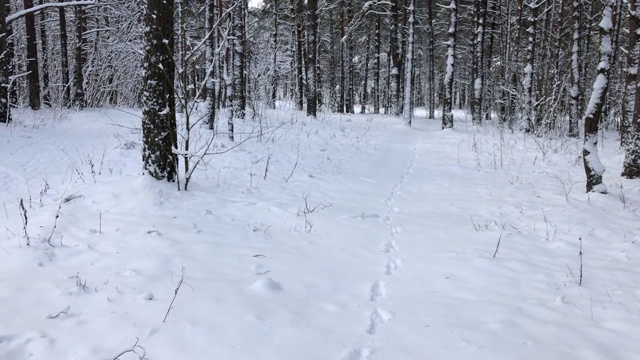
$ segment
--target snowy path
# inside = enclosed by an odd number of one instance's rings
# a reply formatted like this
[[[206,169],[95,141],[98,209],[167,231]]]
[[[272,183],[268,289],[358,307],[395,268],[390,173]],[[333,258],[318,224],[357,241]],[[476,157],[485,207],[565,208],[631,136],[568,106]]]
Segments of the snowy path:
[[[513,135],[501,141],[490,129],[441,131],[439,122],[417,119],[415,128],[408,128],[395,118],[329,117],[312,121],[293,121],[290,113],[274,114],[270,124],[288,124],[268,141],[249,144],[225,155],[213,157],[186,193],[139,175],[139,133],[135,131],[135,117],[104,111],[71,115],[69,120],[48,128],[13,128],[1,135],[0,152],[12,154],[0,167],[6,239],[0,243],[0,319],[0,360],[110,359],[133,346],[137,338],[150,359],[309,360],[486,359],[626,359],[640,353],[637,330],[640,325],[637,261],[640,257],[640,232],[637,228],[640,188],[625,183],[629,209],[622,208],[617,195],[587,197],[578,190],[565,196],[564,188],[582,172],[570,144],[563,144],[543,160],[535,142]],[[28,198],[29,228],[33,246],[26,249],[17,201]],[[579,239],[584,241],[585,282],[577,287]],[[186,279],[165,324],[163,320],[184,266]],[[75,196],[64,204],[55,230],[53,223],[62,194]],[[604,150],[605,163],[619,164],[615,151]],[[102,174],[92,175],[91,164],[104,163]],[[131,352],[120,360],[138,359]],[[45,242],[52,233],[52,247]]]

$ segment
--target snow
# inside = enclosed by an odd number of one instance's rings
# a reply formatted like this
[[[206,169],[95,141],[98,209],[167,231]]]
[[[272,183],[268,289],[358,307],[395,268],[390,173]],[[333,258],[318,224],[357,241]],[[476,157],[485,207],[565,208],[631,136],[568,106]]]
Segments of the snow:
[[[177,192],[174,185],[142,175],[139,110],[98,109],[79,112],[15,112],[16,123],[0,129],[0,187],[4,236],[0,241],[0,360],[100,359],[167,359],[325,359],[348,360],[405,359],[633,359],[640,352],[639,329],[640,185],[619,177],[623,158],[613,134],[605,133],[600,153],[610,194],[585,194],[580,141],[567,139],[532,140],[531,136],[504,132],[490,124],[473,128],[462,112],[455,112],[457,128],[440,132],[440,121],[425,119],[426,109],[417,109],[412,129],[397,118],[368,115],[339,116],[322,113],[314,121],[301,112],[262,109],[258,115],[265,132],[232,151],[209,157],[194,173],[190,192]],[[238,142],[248,138],[257,125],[250,120],[236,122]],[[18,202],[24,200],[31,246],[27,248]],[[220,134],[214,153],[234,146]]]

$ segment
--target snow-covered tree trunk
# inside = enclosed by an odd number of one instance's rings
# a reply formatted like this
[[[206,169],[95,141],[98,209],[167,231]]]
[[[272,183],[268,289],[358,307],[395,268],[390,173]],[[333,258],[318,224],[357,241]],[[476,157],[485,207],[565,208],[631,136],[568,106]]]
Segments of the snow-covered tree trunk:
[[[638,76],[639,56],[637,47],[640,46],[639,36],[637,32],[639,26],[638,22],[637,5],[636,0],[629,0],[628,5],[629,9],[628,14],[628,31],[629,29],[627,48],[627,64],[625,81],[622,116],[620,124],[620,135],[622,148],[625,149],[632,143],[631,139],[632,125],[634,120],[635,106],[635,96],[638,83]]]
[[[296,102],[298,110],[302,110],[304,105],[304,58],[303,54],[304,36],[304,5],[303,0],[292,0],[295,21],[295,25],[296,59]]]
[[[373,96],[374,108],[373,112],[376,114],[380,114],[381,88],[380,84],[381,76],[381,21],[381,16],[376,14],[375,48],[375,57],[376,55],[375,65],[373,87]]]
[[[365,115],[366,111],[366,107],[369,100],[368,91],[368,85],[369,65],[371,50],[371,38],[367,37],[366,49],[364,65],[364,78],[362,84],[362,97],[360,113]]]
[[[575,138],[579,137],[578,125],[580,114],[580,92],[581,94],[580,84],[580,7],[579,0],[572,0],[572,19],[573,25],[572,44],[571,67],[570,109],[568,128],[568,136]]]
[[[307,7],[306,17],[307,21],[307,40],[306,44],[307,62],[307,116],[316,117],[317,113],[317,63],[317,38],[318,28],[317,9],[318,5],[317,0],[307,0]]]
[[[527,36],[527,47],[526,51],[527,55],[523,76],[523,104],[524,110],[525,132],[531,132],[535,131],[535,118],[534,95],[535,62],[536,56],[536,29],[537,25],[538,9],[542,2],[541,0],[534,0],[527,4],[526,4],[529,9],[528,26],[526,30]]]
[[[398,102],[398,84],[399,74],[398,41],[398,13],[399,11],[397,1],[392,1],[390,8],[389,31],[389,50],[388,54],[389,62],[389,89],[388,102],[389,114],[396,116],[400,116],[400,108]]]
[[[429,68],[428,99],[429,110],[428,117],[429,119],[433,119],[435,116],[435,86],[436,82],[435,77],[435,51],[434,30],[433,7],[433,0],[427,0],[426,5],[427,5],[428,27],[429,34],[428,35],[428,47],[429,59],[428,70]]]
[[[205,57],[206,75],[205,73],[207,104],[207,122],[210,130],[215,130],[216,106],[216,86],[215,81],[216,59],[216,29],[214,28],[216,16],[215,0],[206,0],[206,28]]]
[[[408,27],[407,44],[405,65],[404,84],[405,85],[404,92],[403,121],[410,126],[412,121],[413,109],[412,103],[413,95],[413,63],[414,41],[414,29],[415,7],[414,0],[410,0],[408,11]]]
[[[12,121],[9,99],[9,75],[10,77],[9,66],[10,62],[7,56],[7,34],[6,13],[6,5],[10,0],[0,0],[0,123],[8,123]]]
[[[354,69],[353,58],[354,60],[353,37],[351,29],[344,37],[343,40],[346,44],[346,69],[347,73],[346,80],[346,94],[345,101],[346,113],[354,114],[354,92]],[[346,1],[345,15],[348,22],[353,18],[351,1]]]
[[[640,178],[640,90],[638,86],[638,71],[640,64],[640,10],[637,5],[636,0],[628,0],[629,11],[628,28],[629,29],[628,48],[627,71],[625,82],[625,93],[623,119],[623,123],[626,131],[622,135],[622,145],[625,152],[625,156],[623,167],[622,176],[628,178]]]
[[[475,36],[473,45],[474,49],[472,65],[473,92],[472,103],[472,120],[473,124],[478,125],[482,123],[483,103],[484,73],[484,52],[485,24],[487,0],[474,0],[475,26]]]
[[[271,108],[275,109],[276,105],[278,85],[278,66],[277,62],[278,60],[278,37],[279,33],[278,8],[278,0],[272,0],[273,22],[273,44],[272,67],[271,92],[270,100]]]
[[[602,116],[603,109],[606,96],[609,86],[609,78],[612,49],[611,44],[611,29],[614,22],[613,5],[615,0],[603,0],[602,19],[599,24],[600,32],[600,59],[597,68],[597,74],[590,100],[586,111],[584,123],[584,133],[583,160],[587,181],[586,188],[587,192],[593,192],[606,193],[607,189],[603,182],[603,176],[605,168],[600,161],[597,147],[599,126]]]
[[[174,5],[173,0],[156,0],[147,2],[144,19],[145,26],[144,37],[143,84],[144,91],[142,100],[143,114],[142,126],[143,132],[143,162],[145,170],[152,176],[159,180],[165,179],[171,182],[176,181],[177,176],[177,158],[173,150],[177,143],[174,83],[175,72],[174,49]]]
[[[453,128],[453,114],[452,110],[453,106],[453,85],[455,65],[456,40],[457,18],[457,0],[451,0],[448,9],[450,13],[450,19],[448,33],[447,49],[445,73],[443,86],[444,90],[443,99],[443,104],[442,127],[444,129]]]
[[[233,59],[232,70],[233,76],[232,80],[233,84],[232,113],[232,119],[245,119],[245,109],[244,104],[246,103],[245,94],[245,75],[244,58],[245,54],[244,43],[243,0],[241,2],[237,2],[233,5],[235,6],[232,12],[233,18]]]

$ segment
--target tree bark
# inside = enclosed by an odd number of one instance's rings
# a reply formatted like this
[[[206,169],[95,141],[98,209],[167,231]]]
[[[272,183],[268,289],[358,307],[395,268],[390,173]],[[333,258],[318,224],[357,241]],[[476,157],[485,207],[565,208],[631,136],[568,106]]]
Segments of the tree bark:
[[[307,0],[307,10],[306,14],[307,18],[307,24],[306,28],[307,38],[307,46],[306,50],[307,56],[307,116],[317,117],[317,100],[318,96],[317,91],[317,38],[318,28],[317,9],[318,5],[317,0]]]
[[[41,45],[42,67],[42,99],[45,106],[51,106],[50,87],[49,63],[48,42],[46,24],[47,20],[46,11],[40,11],[40,35]],[[42,5],[44,0],[40,0],[38,5]]]
[[[71,93],[70,74],[68,52],[68,39],[65,7],[58,7],[60,34],[60,49],[62,86],[63,86],[62,93],[62,103],[63,107],[68,107],[70,103]],[[58,2],[63,2],[66,0],[58,0]]]
[[[636,0],[629,0],[628,4],[629,8],[629,13],[628,26],[629,30],[628,47],[627,70],[625,82],[625,96],[623,118],[625,130],[622,140],[622,146],[625,151],[625,156],[623,167],[622,176],[626,178],[633,179],[640,178],[640,90],[638,86],[638,69],[640,65],[640,9],[638,9]]]
[[[144,89],[142,102],[143,106],[143,162],[145,170],[152,176],[159,180],[166,180],[172,182],[177,180],[177,157],[172,150],[177,144],[174,83],[175,76],[174,43],[174,0],[157,0],[147,2],[144,20],[145,24],[144,40],[145,44],[143,66],[143,83]]]
[[[572,0],[572,13],[573,31],[572,40],[571,75],[570,104],[570,110],[568,128],[568,137],[576,138],[579,136],[578,125],[580,114],[580,101],[581,95],[580,78],[580,60],[581,54],[580,50],[581,46],[580,41],[580,15],[579,0]]]
[[[75,28],[76,42],[75,54],[74,75],[73,81],[74,85],[73,106],[77,108],[82,109],[86,107],[86,100],[84,86],[84,76],[83,72],[84,66],[87,60],[86,49],[87,46],[86,42],[85,33],[87,30],[87,25],[86,10],[80,6],[74,8],[76,20]]]
[[[403,118],[404,122],[411,127],[413,111],[412,103],[413,89],[413,70],[414,36],[414,27],[415,7],[414,0],[410,0],[408,11],[408,27],[407,44],[405,66],[404,82],[405,86],[404,95]]]
[[[27,64],[26,66],[28,74],[27,75],[29,106],[32,110],[39,110],[41,106],[40,91],[40,85],[39,66],[37,44],[35,22],[35,13],[27,13],[25,16],[26,36]],[[24,0],[24,8],[29,9],[33,7],[33,0]]]
[[[450,4],[448,7],[450,14],[450,20],[448,33],[446,65],[443,88],[444,88],[442,124],[442,129],[453,128],[453,114],[452,110],[453,106],[453,83],[455,71],[456,34],[457,26],[457,0],[451,0]]]
[[[587,192],[593,192],[606,193],[607,189],[603,182],[603,175],[605,168],[600,161],[597,148],[599,127],[602,116],[606,96],[609,86],[609,79],[611,56],[612,52],[611,45],[611,31],[612,25],[615,21],[613,11],[613,6],[614,0],[603,0],[602,20],[599,25],[600,31],[600,61],[597,68],[597,76],[594,83],[590,101],[586,111],[584,123],[584,130],[585,134],[583,150],[583,160],[587,181],[586,188]]]
[[[8,123],[12,121],[9,99],[9,78],[10,74],[9,67],[10,62],[9,62],[7,50],[7,25],[5,20],[6,16],[6,10],[9,0],[0,0],[0,123]]]

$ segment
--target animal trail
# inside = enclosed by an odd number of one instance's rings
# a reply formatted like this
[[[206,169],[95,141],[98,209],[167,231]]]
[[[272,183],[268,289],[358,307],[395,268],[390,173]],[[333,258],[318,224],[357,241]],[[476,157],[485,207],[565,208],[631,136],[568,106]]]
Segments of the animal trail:
[[[389,312],[378,307],[370,314],[367,332],[368,334],[373,335],[379,331],[380,327],[393,318],[393,314]]]
[[[384,270],[386,275],[392,275],[399,270],[402,260],[398,258],[394,259],[389,259],[385,265]]]
[[[366,360],[370,358],[368,357],[372,354],[373,350],[369,348],[363,348],[359,349],[355,349],[348,351],[346,355],[343,358],[343,360]]]
[[[374,302],[383,297],[386,296],[386,287],[387,283],[383,281],[379,280],[378,280],[372,284],[370,290],[370,301]]]
[[[391,240],[392,241],[388,241],[384,244],[382,249],[384,253],[390,253],[393,251],[398,250],[397,244],[395,241]]]

